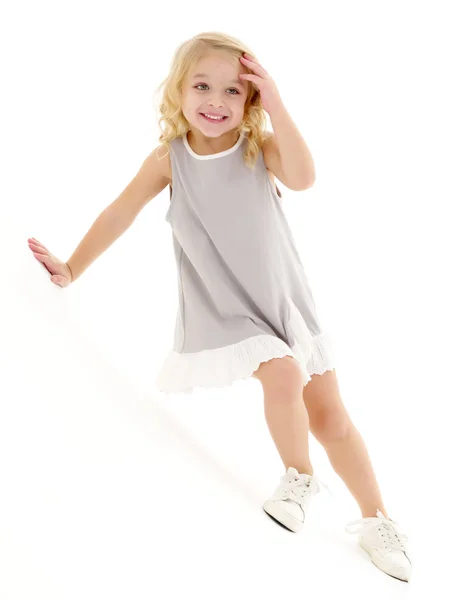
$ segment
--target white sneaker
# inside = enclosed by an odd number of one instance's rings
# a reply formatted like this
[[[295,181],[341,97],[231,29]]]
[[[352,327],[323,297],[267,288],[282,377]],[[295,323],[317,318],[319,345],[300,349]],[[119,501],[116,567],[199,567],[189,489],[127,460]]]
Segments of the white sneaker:
[[[369,517],[349,522],[344,530],[348,533],[360,533],[359,540],[360,545],[371,557],[372,562],[383,571],[393,577],[405,581],[409,581],[411,575],[412,567],[407,546],[408,536],[399,530],[398,523],[386,518],[378,509],[376,512],[377,517]]]
[[[281,481],[272,496],[264,503],[263,508],[267,514],[268,514],[290,530],[296,533],[301,528],[305,520],[305,512],[311,497],[320,491],[317,475],[301,474],[295,468],[289,467],[286,473],[281,477]],[[319,482],[325,487],[330,490],[323,482]]]

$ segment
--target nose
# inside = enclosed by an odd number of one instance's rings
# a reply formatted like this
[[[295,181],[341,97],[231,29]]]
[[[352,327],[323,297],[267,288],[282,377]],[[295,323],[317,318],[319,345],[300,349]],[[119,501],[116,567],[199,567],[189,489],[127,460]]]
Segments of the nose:
[[[209,108],[221,109],[224,106],[222,102],[210,102],[209,100],[208,104]]]
[[[217,96],[211,96],[208,100],[208,104],[211,108],[212,107],[220,108],[224,106],[224,103],[220,95],[215,95]]]

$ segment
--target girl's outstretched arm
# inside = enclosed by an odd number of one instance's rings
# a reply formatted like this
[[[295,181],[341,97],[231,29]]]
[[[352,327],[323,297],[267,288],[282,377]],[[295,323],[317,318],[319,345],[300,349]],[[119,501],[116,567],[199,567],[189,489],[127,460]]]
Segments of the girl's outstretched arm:
[[[159,161],[156,155],[158,148],[155,148],[145,160],[136,175],[119,196],[108,206],[100,214],[66,263],[72,274],[72,282],[78,278],[87,268],[97,258],[117,239],[128,229],[144,206],[167,186],[169,182],[167,175],[166,164],[163,159]]]

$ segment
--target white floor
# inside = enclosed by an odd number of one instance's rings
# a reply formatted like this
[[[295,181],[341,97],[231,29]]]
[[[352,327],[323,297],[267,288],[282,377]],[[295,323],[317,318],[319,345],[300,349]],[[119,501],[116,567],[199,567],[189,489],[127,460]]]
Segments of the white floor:
[[[11,273],[5,280],[2,314],[0,432],[0,599],[5,600],[133,600],[191,598],[198,600],[220,599],[325,597],[366,598],[420,597],[441,578],[443,590],[447,584],[438,568],[442,562],[440,529],[447,528],[443,491],[445,480],[436,478],[436,462],[429,459],[443,443],[428,436],[424,457],[419,446],[419,425],[401,419],[398,408],[360,409],[358,423],[363,423],[371,441],[370,446],[392,516],[409,527],[416,563],[414,579],[408,584],[392,579],[377,569],[358,545],[356,536],[344,533],[346,521],[360,517],[356,504],[330,466],[324,451],[311,436],[310,444],[315,471],[332,489],[316,496],[304,530],[297,535],[279,526],[262,511],[262,503],[277,484],[283,470],[264,421],[260,384],[254,380],[238,383],[234,389],[175,398],[142,393],[93,347],[88,344],[63,308],[57,313],[58,299],[39,273],[29,286]],[[437,390],[428,382],[429,399]],[[410,397],[411,408],[420,399]],[[368,429],[369,418],[376,425]]]

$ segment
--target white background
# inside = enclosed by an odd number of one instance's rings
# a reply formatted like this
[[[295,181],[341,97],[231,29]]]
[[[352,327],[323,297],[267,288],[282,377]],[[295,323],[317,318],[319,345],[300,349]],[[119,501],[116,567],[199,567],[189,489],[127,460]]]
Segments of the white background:
[[[3,600],[191,598],[298,598],[312,590],[314,597],[344,589],[346,598],[420,596],[429,577],[435,585],[444,561],[438,550],[447,509],[444,493],[447,443],[447,257],[448,159],[447,22],[443,15],[444,2],[355,1],[276,2],[263,9],[253,3],[192,1],[187,4],[122,1],[42,2],[3,3],[0,15],[1,80],[0,278],[0,596]],[[400,522],[410,538],[416,573],[409,585],[392,579],[373,566],[353,536],[344,533],[345,522],[360,517],[358,506],[331,467],[323,448],[310,436],[311,457],[317,475],[331,487],[334,498],[324,491],[316,497],[307,526],[298,536],[278,526],[263,513],[261,505],[276,486],[284,470],[263,418],[262,388],[257,380],[240,381],[225,389],[199,390],[192,395],[166,398],[153,387],[156,374],[171,346],[177,305],[177,281],[170,226],[163,220],[170,204],[168,187],[148,204],[131,227],[66,290],[54,285],[28,248],[27,239],[33,236],[66,261],[100,212],[120,194],[158,142],[157,116],[152,94],[166,75],[174,49],[190,36],[212,29],[244,40],[275,80],[285,103],[313,153],[317,182],[307,192],[292,192],[280,184],[283,202],[324,323],[333,341],[343,401],[366,441],[390,516]]]

